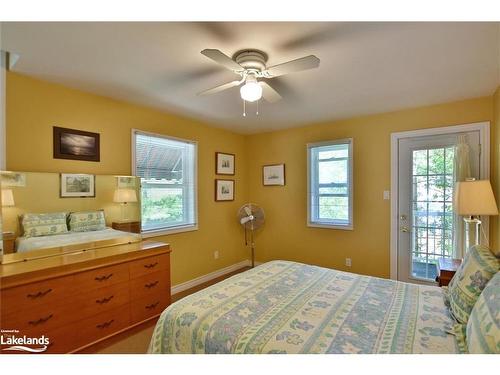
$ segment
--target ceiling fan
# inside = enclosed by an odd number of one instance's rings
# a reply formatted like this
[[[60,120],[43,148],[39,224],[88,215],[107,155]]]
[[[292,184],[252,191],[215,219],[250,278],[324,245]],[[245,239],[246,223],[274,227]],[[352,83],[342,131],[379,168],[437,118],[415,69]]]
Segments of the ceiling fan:
[[[269,67],[266,66],[267,56],[264,52],[253,49],[244,50],[236,53],[233,59],[216,49],[205,49],[200,53],[240,76],[240,79],[229,82],[201,92],[197,95],[208,95],[217,93],[230,88],[244,84],[240,89],[240,93],[241,97],[244,101],[251,102],[257,101],[263,97],[268,102],[273,103],[282,99],[281,95],[266,82],[258,79],[269,79],[291,73],[316,68],[320,65],[320,59],[313,55],[311,55]]]

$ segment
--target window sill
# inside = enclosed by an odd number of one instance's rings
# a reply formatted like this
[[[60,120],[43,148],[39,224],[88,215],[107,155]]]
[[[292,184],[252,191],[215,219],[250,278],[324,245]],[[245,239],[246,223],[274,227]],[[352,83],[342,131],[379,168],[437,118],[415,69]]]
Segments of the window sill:
[[[352,224],[348,225],[329,224],[325,224],[308,222],[307,225],[309,227],[318,228],[329,229],[348,230],[352,230],[354,229]]]
[[[141,232],[142,237],[145,238],[149,238],[168,235],[186,232],[196,231],[198,230],[198,226],[197,224],[195,225],[186,225],[186,226],[167,229],[168,228],[152,230]]]

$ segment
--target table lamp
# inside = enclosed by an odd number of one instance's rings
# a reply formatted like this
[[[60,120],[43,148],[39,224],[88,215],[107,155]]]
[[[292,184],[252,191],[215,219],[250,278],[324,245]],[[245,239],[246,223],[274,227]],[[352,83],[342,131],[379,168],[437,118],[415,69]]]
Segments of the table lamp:
[[[498,215],[498,210],[492,188],[489,180],[482,180],[468,179],[462,182],[457,182],[456,187],[454,201],[455,212],[460,216],[464,216],[465,228],[465,252],[469,247],[480,243],[480,227],[481,223],[480,216],[487,216]]]
[[[137,195],[135,190],[133,189],[116,189],[114,193],[114,196],[113,201],[121,204],[121,213],[122,221],[124,222],[128,220],[126,212],[126,207],[127,203],[130,203],[137,202]]]

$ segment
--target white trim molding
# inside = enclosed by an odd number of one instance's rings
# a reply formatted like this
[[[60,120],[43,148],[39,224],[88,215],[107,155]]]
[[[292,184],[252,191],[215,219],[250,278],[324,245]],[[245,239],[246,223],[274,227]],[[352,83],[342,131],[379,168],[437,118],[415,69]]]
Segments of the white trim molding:
[[[207,274],[180,284],[175,285],[171,287],[171,294],[173,295],[184,291],[210,281],[214,279],[225,275],[229,273],[233,272],[242,268],[251,266],[251,260],[245,260],[240,262]],[[255,262],[256,266],[262,264],[261,262]]]
[[[391,133],[391,186],[390,243],[390,279],[398,280],[398,203],[399,199],[398,178],[398,156],[399,140],[407,138],[427,136],[476,131],[479,131],[481,148],[480,153],[480,179],[490,179],[490,122],[480,122],[474,123],[417,130]],[[484,227],[487,237],[489,234],[489,221],[484,220]]]

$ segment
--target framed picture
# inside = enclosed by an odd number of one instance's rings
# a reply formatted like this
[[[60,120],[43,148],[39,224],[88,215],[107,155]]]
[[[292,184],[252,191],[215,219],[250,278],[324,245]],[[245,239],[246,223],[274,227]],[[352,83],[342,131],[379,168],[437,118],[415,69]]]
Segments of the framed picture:
[[[120,188],[135,188],[136,184],[136,177],[130,176],[117,176],[117,187]]]
[[[95,176],[87,174],[67,174],[61,173],[60,176],[61,183],[60,192],[60,198],[78,197],[95,197]]]
[[[5,187],[25,187],[26,185],[26,177],[25,173],[9,172],[2,172],[1,175],[1,184],[2,188]]]
[[[234,180],[215,179],[215,201],[233,201],[234,199]]]
[[[88,161],[100,161],[100,135],[97,133],[93,133],[79,130],[69,129],[57,127],[53,127],[53,157],[59,159],[66,159]]]
[[[285,164],[276,164],[272,165],[267,165],[263,166],[263,185],[266,186],[275,186],[273,185],[284,186],[285,184]]]
[[[233,154],[224,153],[216,152],[216,174],[223,175],[235,175],[235,155]]]

